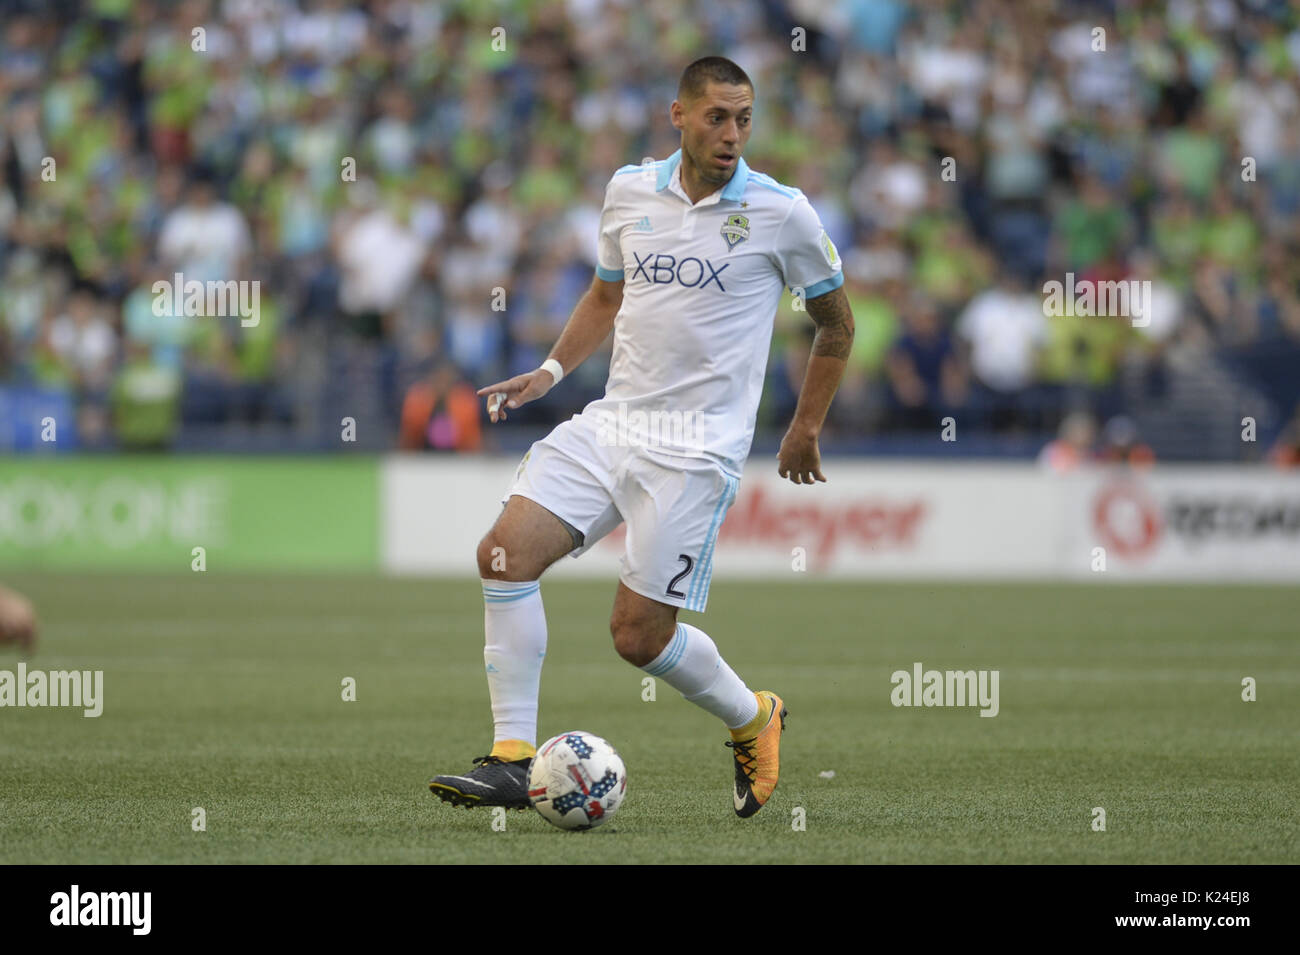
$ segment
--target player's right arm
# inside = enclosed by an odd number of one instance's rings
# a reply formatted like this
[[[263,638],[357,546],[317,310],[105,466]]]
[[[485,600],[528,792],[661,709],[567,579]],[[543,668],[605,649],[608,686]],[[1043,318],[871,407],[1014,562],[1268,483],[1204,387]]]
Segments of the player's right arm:
[[[608,281],[596,274],[592,285],[579,301],[547,359],[557,361],[566,375],[586,360],[609,335],[622,302],[624,280]],[[557,382],[544,366],[533,371],[480,389],[476,394],[488,397],[488,411],[491,422],[506,419],[505,408],[514,409],[545,394]]]
[[[610,333],[623,300],[624,280],[624,260],[621,248],[621,232],[628,215],[620,211],[619,191],[615,185],[617,174],[606,187],[599,228],[596,273],[590,288],[579,301],[543,367],[523,375],[479,389],[478,395],[487,396],[489,417],[492,422],[505,419],[505,408],[512,409],[544,395],[558,381],[545,366],[553,362],[558,363],[561,376],[569,374],[591,355]]]

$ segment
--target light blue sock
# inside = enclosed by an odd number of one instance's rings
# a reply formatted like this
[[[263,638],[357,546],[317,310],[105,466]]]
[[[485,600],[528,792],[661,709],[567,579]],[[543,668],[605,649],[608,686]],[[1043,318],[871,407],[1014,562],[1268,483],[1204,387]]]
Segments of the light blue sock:
[[[723,720],[730,729],[742,727],[754,719],[758,712],[758,702],[755,695],[721,657],[712,639],[699,628],[678,622],[676,632],[661,654],[644,667],[643,671],[677,689],[688,700]]]

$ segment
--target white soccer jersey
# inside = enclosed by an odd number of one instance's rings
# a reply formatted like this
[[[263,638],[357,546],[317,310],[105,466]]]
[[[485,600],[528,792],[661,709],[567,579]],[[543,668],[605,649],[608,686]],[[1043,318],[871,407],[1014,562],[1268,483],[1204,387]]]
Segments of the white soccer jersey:
[[[839,287],[843,281],[840,258],[805,195],[749,168],[741,158],[728,185],[692,205],[680,182],[680,149],[666,160],[619,168],[607,186],[599,233],[598,276],[607,281],[624,280],[623,302],[615,320],[615,337],[606,395],[584,408],[583,417],[594,416],[609,439],[627,445],[653,447],[670,454],[707,458],[738,477],[750,448],[767,365],[774,320],[784,285],[809,300]]]

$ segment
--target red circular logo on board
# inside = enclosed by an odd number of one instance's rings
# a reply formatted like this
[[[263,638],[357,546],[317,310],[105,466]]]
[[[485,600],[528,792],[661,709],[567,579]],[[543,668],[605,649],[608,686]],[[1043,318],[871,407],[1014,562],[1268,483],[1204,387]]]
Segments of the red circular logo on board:
[[[1132,558],[1144,557],[1153,550],[1162,529],[1162,522],[1159,508],[1147,493],[1136,484],[1124,483],[1104,487],[1096,499],[1093,513],[1095,530],[1106,549],[1121,557]]]

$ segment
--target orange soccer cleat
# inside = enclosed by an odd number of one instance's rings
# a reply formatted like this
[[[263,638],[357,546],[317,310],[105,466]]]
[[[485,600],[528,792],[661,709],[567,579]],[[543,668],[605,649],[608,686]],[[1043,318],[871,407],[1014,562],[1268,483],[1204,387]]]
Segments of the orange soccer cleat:
[[[746,727],[731,731],[733,739],[725,744],[733,749],[735,772],[734,808],[738,816],[746,819],[758,812],[770,797],[778,782],[779,770],[779,745],[788,712],[780,697],[769,691],[759,691],[756,695],[759,705],[759,712],[754,721]],[[760,728],[756,736],[750,736],[756,723]]]

